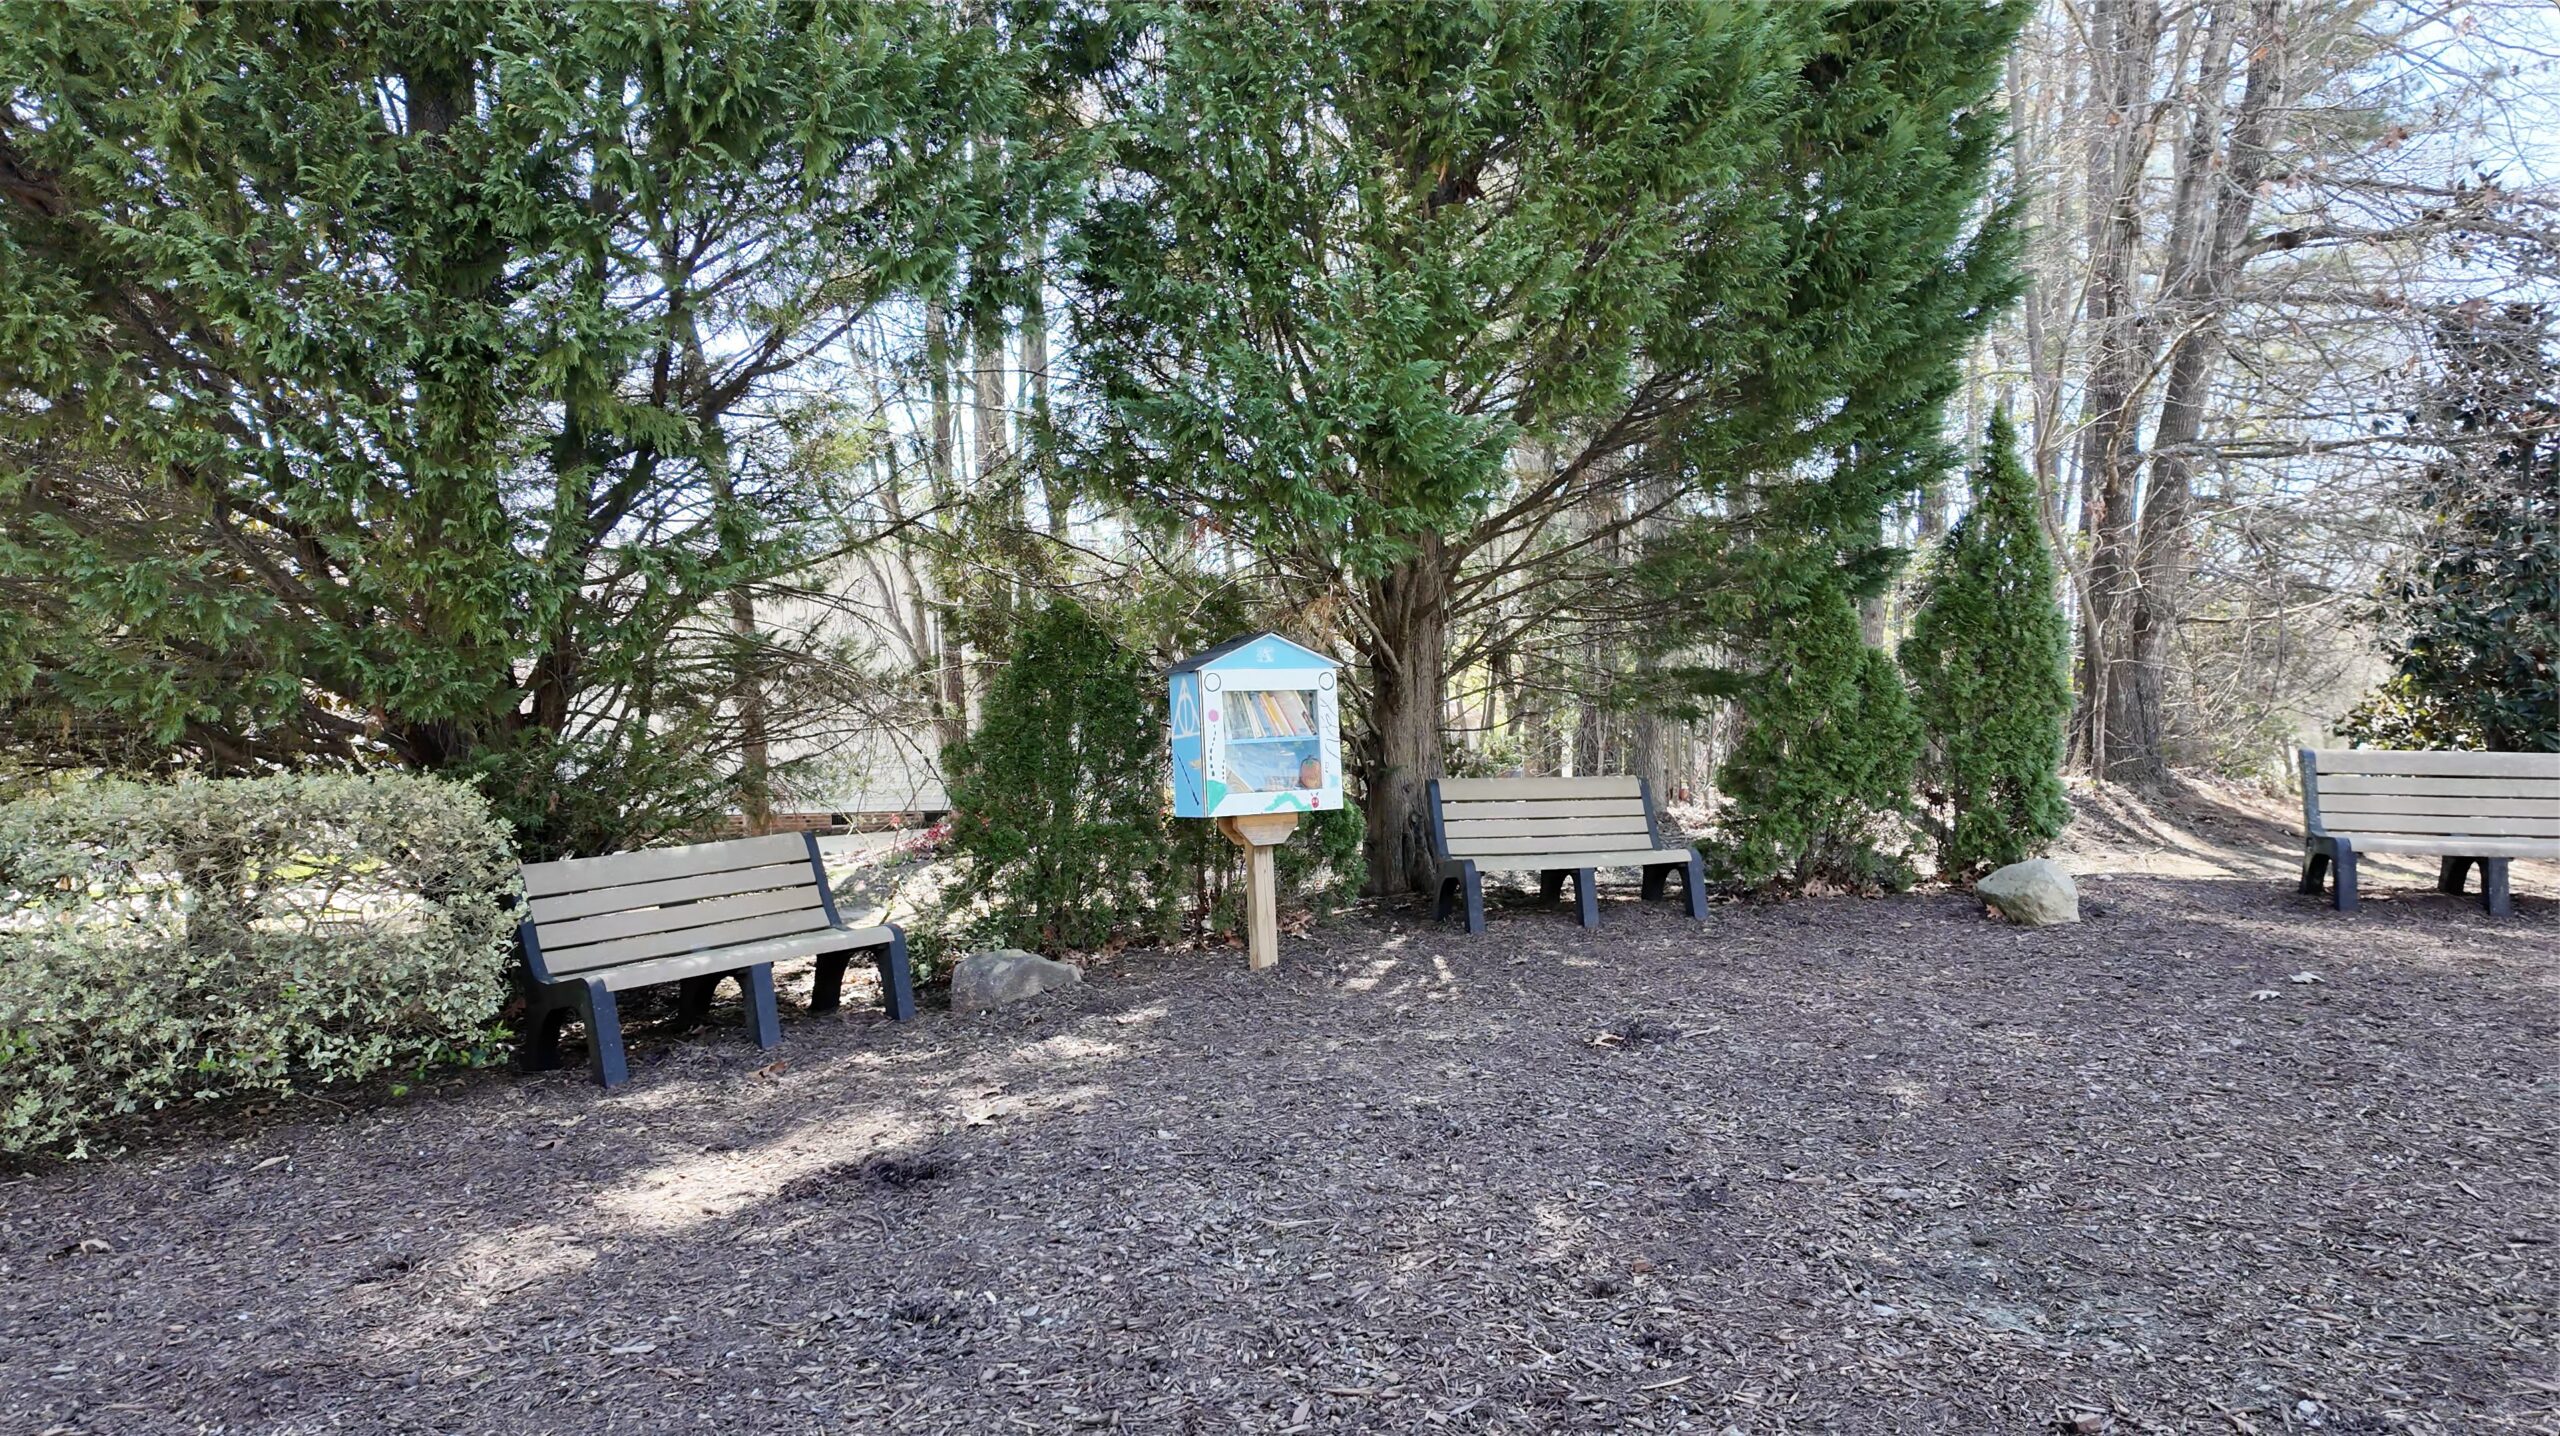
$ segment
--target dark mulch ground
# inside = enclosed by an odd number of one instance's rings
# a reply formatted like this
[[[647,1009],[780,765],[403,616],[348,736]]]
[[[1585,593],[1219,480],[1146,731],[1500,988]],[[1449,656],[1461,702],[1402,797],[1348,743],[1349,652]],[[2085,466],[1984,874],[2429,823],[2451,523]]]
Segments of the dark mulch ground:
[[[2264,877],[2123,876],[2083,886],[2104,914],[2074,930],[2009,930],[1957,895],[1718,908],[1705,928],[1620,900],[1592,936],[1556,912],[1509,912],[1478,940],[1394,914],[1334,923],[1258,978],[1235,957],[1141,956],[1102,968],[1088,986],[989,1018],[790,1020],[776,1069],[729,1032],[639,1046],[633,1087],[604,1098],[576,1075],[475,1078],[453,1093],[20,1177],[0,1188],[0,1430],[99,1432],[881,1430],[1893,1432],[2559,1430],[2560,902],[2521,875],[2514,920],[2405,887],[2343,920]]]

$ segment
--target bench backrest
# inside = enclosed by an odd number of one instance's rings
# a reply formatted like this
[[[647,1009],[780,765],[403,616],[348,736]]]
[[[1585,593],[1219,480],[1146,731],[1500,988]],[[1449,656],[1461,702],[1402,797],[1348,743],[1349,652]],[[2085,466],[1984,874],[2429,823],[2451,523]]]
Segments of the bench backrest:
[[[2425,836],[2513,837],[2560,840],[2560,753],[2424,752],[2362,749],[2328,750],[2303,749],[2300,753],[2307,831]]]
[[[1430,837],[1437,856],[1443,859],[1497,857],[1515,854],[1611,854],[1662,849],[1645,783],[1634,777],[1598,776],[1573,778],[1438,779],[1431,784]]]
[[[522,873],[529,914],[524,926],[528,955],[537,962],[536,973],[554,978],[708,949],[820,930],[835,924],[836,916],[814,836],[803,832],[523,865]]]

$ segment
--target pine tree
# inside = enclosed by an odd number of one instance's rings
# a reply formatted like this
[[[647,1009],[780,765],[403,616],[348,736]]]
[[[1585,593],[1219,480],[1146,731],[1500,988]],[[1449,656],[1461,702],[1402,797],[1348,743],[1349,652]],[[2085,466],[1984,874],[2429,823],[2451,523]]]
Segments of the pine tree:
[[[1722,877],[1733,882],[1799,887],[1820,881],[1858,889],[1906,886],[1910,872],[1899,854],[1922,733],[1899,674],[1885,652],[1866,645],[1851,594],[1835,574],[1818,580],[1804,592],[1775,596],[1757,609],[1767,634],[1760,667],[1747,686],[1745,728],[1717,777],[1729,803],[1719,818],[1725,841],[1708,850]]]
[[[1089,950],[1119,940],[1165,935],[1175,913],[1163,791],[1169,769],[1160,677],[1153,664],[1072,599],[1054,599],[1021,626],[1008,659],[989,687],[982,726],[944,755],[953,820],[950,850],[958,877],[951,894],[961,937],[1050,950]]]
[[[2069,624],[2058,603],[2054,560],[2040,522],[2034,482],[2017,456],[2015,429],[2003,410],[1988,425],[1970,510],[1947,537],[1925,577],[1922,603],[1900,655],[1928,736],[1920,785],[1951,808],[1951,818],[1937,833],[1939,876],[1955,880],[2033,855],[2059,834],[2069,815],[2059,775],[2072,696],[2068,676]]]
[[[1005,124],[1018,90],[938,7],[920,3],[814,8],[712,0],[686,5],[433,4],[0,8],[0,719],[31,763],[147,769],[404,765],[475,778],[537,856],[642,839],[759,795],[774,693],[827,669],[754,623],[753,593],[787,583],[828,544],[828,500],[780,450],[774,418],[804,393],[785,378],[890,297],[940,283],[989,210],[962,203],[965,140]]]
[[[1128,72],[1103,180],[1073,242],[1087,477],[1169,532],[1214,535],[1274,565],[1308,609],[1335,614],[1359,661],[1356,753],[1373,891],[1400,888],[1424,867],[1418,793],[1443,764],[1445,679],[1459,625],[1490,613],[1616,609],[1567,592],[1627,567],[1597,557],[1656,517],[1732,511],[1734,495],[1900,424],[1931,433],[1958,354],[2011,290],[2013,226],[1980,200],[2003,127],[1993,93],[2023,6],[1302,4],[1162,7]],[[1847,508],[1871,524],[1881,466],[1860,464]],[[1752,502],[1748,508],[1788,525],[1825,521],[1824,505]]]

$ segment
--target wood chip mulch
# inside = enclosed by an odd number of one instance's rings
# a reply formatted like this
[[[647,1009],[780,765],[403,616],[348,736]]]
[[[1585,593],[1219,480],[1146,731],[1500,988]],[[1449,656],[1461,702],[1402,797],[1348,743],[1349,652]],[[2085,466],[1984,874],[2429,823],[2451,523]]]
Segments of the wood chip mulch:
[[[312,1108],[0,1182],[0,1430],[12,1432],[1377,1432],[2560,1432],[2560,899],[2519,872],[2514,918],[2401,885],[2342,918],[2276,880],[2123,876],[2083,881],[2094,917],[2074,929],[2016,930],[1956,893],[1717,907],[1703,927],[1619,895],[1594,934],[1519,897],[1476,939],[1397,910],[1334,920],[1256,976],[1233,954],[1132,954],[1096,967],[1088,984],[989,1016],[786,1018],[784,1046],[759,1055],[735,1029],[638,1041],[631,1087],[605,1097],[580,1074],[481,1074],[401,1099]]]

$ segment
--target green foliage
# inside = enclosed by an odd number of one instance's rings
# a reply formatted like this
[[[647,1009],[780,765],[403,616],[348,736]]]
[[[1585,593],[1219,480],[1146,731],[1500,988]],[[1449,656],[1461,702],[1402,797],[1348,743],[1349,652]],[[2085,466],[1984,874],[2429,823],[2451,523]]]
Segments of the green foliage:
[[[803,400],[792,370],[886,297],[942,284],[958,248],[1003,219],[1001,206],[958,202],[975,182],[966,137],[1002,131],[1020,93],[987,28],[954,33],[942,8],[917,2],[811,7],[711,0],[692,5],[0,6],[0,172],[14,177],[0,219],[0,712],[31,762],[128,770],[401,764],[471,777],[514,822],[532,856],[605,848],[688,825],[731,801],[754,734],[740,712],[810,657],[779,637],[739,640],[719,606],[798,572],[828,543],[827,504],[773,419]]]
[[[2336,723],[2336,733],[2353,744],[2384,749],[2458,751],[2488,749],[2486,734],[2444,701],[2424,691],[2410,674],[2403,672],[2382,681]]]
[[[504,826],[469,787],[417,777],[327,775],[153,785],[106,781],[0,807],[0,1150],[62,1148],[78,1155],[108,1120],[180,1101],[239,1093],[304,1091],[403,1067],[470,1058],[487,1047],[505,990],[516,861]]]
[[[2042,527],[2034,482],[2017,456],[2015,431],[2004,411],[1990,423],[1970,509],[1949,535],[1924,579],[1922,604],[1900,652],[1928,738],[1920,784],[1951,809],[1951,821],[1938,832],[1938,873],[1956,879],[2035,855],[2060,833],[2068,818],[2068,802],[2059,777],[2072,698],[2068,674],[2069,625],[2057,599],[2055,563]]]
[[[2560,751],[2560,427],[2560,355],[2553,352],[2549,314],[2539,306],[2517,305],[2481,312],[2458,309],[2441,320],[2435,345],[2444,372],[2416,428],[2443,444],[2443,457],[2422,472],[2415,487],[2424,527],[2390,577],[2384,604],[2385,640],[2399,676],[2340,724],[2349,736],[2428,747],[2458,746],[2510,751]]]
[[[1887,654],[1864,643],[1857,614],[1847,591],[1834,581],[1765,604],[1767,640],[1748,691],[1745,727],[1717,779],[1729,802],[1719,817],[1724,842],[1705,850],[1721,876],[1732,882],[1796,887],[1826,882],[1859,890],[1907,886],[1911,876],[1897,850],[1908,821],[1912,777],[1923,735],[1898,671]]]
[[[963,941],[1049,950],[1089,950],[1122,942],[1170,937],[1178,917],[1167,882],[1171,852],[1163,795],[1168,771],[1162,678],[1144,655],[1123,644],[1106,624],[1072,600],[1055,599],[1027,619],[1005,666],[990,685],[981,727],[944,756],[953,818],[949,846],[956,878],[948,919]]]
[[[1373,883],[1393,879],[1389,850],[1410,838],[1414,787],[1438,757],[1443,655],[1451,625],[1503,598],[1540,613],[1573,607],[1543,585],[1620,585],[1625,564],[1595,563],[1589,518],[1653,506],[1683,537],[1663,552],[1701,553],[1738,509],[1788,534],[1869,529],[1884,500],[1941,459],[1929,436],[1963,348],[2013,289],[2014,224],[1979,203],[2003,126],[1991,96],[2023,6],[1373,4],[1147,7],[1154,45],[1128,72],[1097,197],[1074,238],[1087,473],[1169,532],[1219,532],[1276,565],[1298,591],[1340,606],[1367,673],[1362,744]],[[1733,580],[1695,567],[1658,587],[1642,623]],[[1782,497],[1815,456],[1831,459],[1822,499]],[[1588,607],[1631,612],[1615,593]]]

